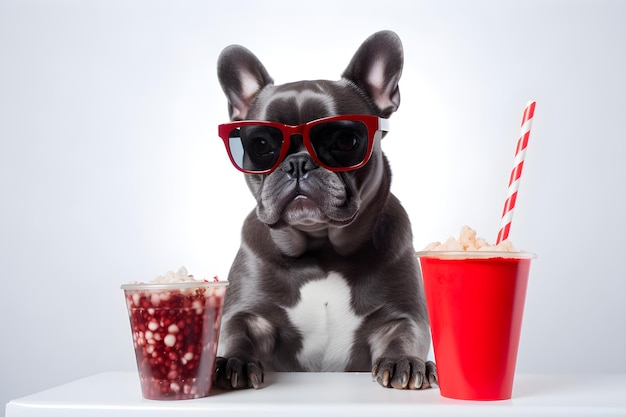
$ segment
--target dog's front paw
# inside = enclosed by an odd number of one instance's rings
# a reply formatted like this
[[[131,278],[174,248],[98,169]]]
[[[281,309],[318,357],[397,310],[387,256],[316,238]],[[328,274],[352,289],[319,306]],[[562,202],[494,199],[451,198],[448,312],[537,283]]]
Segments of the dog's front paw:
[[[219,387],[225,389],[235,389],[252,388],[259,389],[264,381],[264,376],[262,364],[258,361],[246,361],[236,357],[227,358],[221,357],[217,357],[215,367],[214,383]]]
[[[438,379],[435,364],[429,360],[425,362],[417,357],[406,356],[396,358],[382,357],[377,359],[374,363],[372,370],[372,376],[382,387],[392,387],[398,389],[426,389],[437,383]]]

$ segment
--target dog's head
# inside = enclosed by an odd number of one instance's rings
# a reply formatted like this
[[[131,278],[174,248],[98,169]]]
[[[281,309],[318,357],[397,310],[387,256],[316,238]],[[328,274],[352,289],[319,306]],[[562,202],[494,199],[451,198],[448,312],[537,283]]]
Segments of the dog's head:
[[[401,42],[394,32],[385,31],[376,33],[366,40],[357,51],[339,81],[300,81],[276,86],[259,59],[243,46],[233,45],[223,50],[218,61],[218,78],[228,100],[228,109],[232,123],[221,126],[220,132],[234,165],[246,173],[246,180],[257,202],[257,217],[271,228],[276,239],[283,241],[283,252],[295,256],[304,250],[293,242],[294,233],[311,237],[339,236],[341,231],[349,227],[354,232],[371,225],[376,215],[375,202],[383,202],[389,192],[390,170],[380,147],[386,120],[399,106],[400,98],[398,83],[402,71],[403,55]],[[272,122],[247,124],[234,122],[250,120]]]

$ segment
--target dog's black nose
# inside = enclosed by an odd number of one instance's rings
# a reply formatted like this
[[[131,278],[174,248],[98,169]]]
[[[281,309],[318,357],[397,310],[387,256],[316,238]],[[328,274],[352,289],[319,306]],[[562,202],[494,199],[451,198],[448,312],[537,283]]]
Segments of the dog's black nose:
[[[309,154],[305,151],[294,154],[288,155],[280,165],[280,169],[293,179],[304,179],[309,172],[319,167],[313,160]]]

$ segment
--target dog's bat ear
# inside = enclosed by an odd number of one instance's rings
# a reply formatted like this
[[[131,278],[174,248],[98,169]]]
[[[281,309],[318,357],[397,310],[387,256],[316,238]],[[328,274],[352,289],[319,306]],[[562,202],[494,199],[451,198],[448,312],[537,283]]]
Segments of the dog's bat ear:
[[[218,78],[221,86],[228,100],[228,105],[229,115],[231,120],[242,120],[246,118],[250,105],[260,90],[267,85],[273,84],[273,80],[269,75],[266,69],[256,56],[247,49],[238,45],[232,45],[225,48],[221,53],[218,59]]]
[[[400,94],[398,85],[402,72],[404,58],[402,44],[398,35],[391,31],[380,31],[367,38],[355,54],[342,76],[356,84],[367,93],[383,117],[388,117],[399,108],[400,101]]]

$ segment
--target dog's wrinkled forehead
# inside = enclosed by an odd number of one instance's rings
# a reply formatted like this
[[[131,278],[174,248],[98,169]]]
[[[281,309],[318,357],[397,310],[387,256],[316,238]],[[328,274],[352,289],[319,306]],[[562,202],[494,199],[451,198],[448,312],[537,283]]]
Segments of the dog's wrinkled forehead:
[[[302,81],[275,86],[271,85],[263,89],[259,94],[252,105],[248,115],[248,119],[266,120],[295,125],[308,122],[320,118],[342,114],[353,113],[368,113],[372,111],[371,107],[363,103],[363,99],[352,86],[344,82],[321,81]]]

